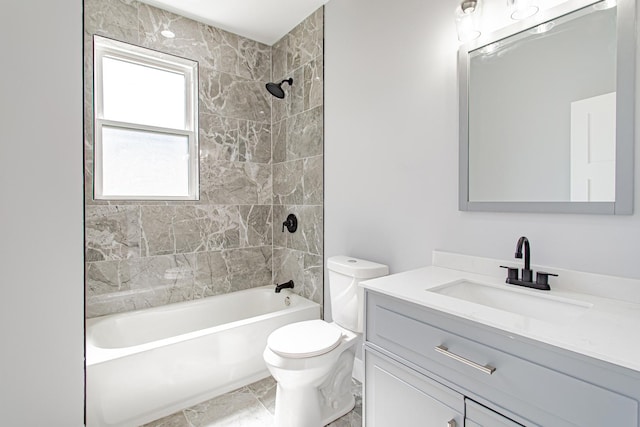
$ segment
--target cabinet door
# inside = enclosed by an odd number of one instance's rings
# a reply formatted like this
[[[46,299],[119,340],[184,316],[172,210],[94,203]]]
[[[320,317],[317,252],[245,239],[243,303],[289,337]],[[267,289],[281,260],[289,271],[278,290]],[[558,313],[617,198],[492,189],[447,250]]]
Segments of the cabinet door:
[[[365,358],[364,423],[367,427],[463,427],[464,400],[463,396],[446,387],[399,363],[370,349],[365,348]]]
[[[466,415],[465,422],[465,427],[521,427],[523,426],[473,401],[466,399],[465,402]]]

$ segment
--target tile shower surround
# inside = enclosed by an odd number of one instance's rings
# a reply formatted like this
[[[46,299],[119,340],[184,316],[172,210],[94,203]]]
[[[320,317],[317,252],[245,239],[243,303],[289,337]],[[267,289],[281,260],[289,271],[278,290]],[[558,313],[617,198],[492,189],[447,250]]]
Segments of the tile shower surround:
[[[85,189],[86,317],[92,317],[205,297],[294,279],[297,292],[322,304],[323,265],[323,8],[317,10],[272,47],[132,0],[85,0],[85,104]],[[92,101],[92,34],[103,36],[195,60],[199,63],[200,200],[185,202],[92,201],[93,140]],[[265,82],[281,80],[293,76],[294,82],[284,100],[272,98],[264,88]],[[299,229],[295,234],[281,233],[281,224],[290,212],[299,217]],[[166,40],[158,32],[169,28],[177,36]]]

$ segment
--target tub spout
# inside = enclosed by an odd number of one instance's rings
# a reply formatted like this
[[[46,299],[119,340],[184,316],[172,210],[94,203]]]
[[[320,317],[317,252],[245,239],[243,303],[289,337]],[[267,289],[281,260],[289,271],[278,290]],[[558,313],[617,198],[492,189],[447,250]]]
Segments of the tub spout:
[[[294,288],[294,284],[293,280],[288,280],[290,281],[280,284],[276,285],[275,291],[276,293],[280,293],[281,290],[287,288]]]

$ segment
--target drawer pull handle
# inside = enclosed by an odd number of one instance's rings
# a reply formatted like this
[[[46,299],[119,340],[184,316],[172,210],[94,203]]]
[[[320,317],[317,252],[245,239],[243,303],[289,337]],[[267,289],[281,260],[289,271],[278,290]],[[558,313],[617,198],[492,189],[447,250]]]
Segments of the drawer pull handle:
[[[453,359],[479,370],[484,373],[490,375],[497,369],[489,365],[481,365],[449,351],[447,347],[443,345],[435,346],[435,350],[440,353]]]
[[[449,421],[448,420],[447,427],[457,427],[457,423],[456,423],[455,419],[453,419]]]

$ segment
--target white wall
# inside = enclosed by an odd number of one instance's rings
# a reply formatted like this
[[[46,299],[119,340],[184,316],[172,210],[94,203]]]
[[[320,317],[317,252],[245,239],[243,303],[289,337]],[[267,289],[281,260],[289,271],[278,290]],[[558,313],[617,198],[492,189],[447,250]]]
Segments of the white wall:
[[[413,0],[337,0],[326,4],[325,37],[325,258],[338,254],[346,254],[389,264],[392,273],[429,265],[433,249],[512,260],[518,236],[525,235],[531,240],[532,263],[600,273],[640,278],[640,173],[636,173],[635,216],[613,216],[459,212],[457,205],[458,173],[456,35],[453,18],[456,2]]]
[[[84,350],[83,323],[83,280],[82,47],[82,0],[3,1],[0,37],[3,41],[3,65],[0,74],[0,189],[0,255],[2,275],[2,295],[0,299],[0,336],[3,342],[0,357],[0,419],[4,426],[34,426],[73,427],[83,425]]]

